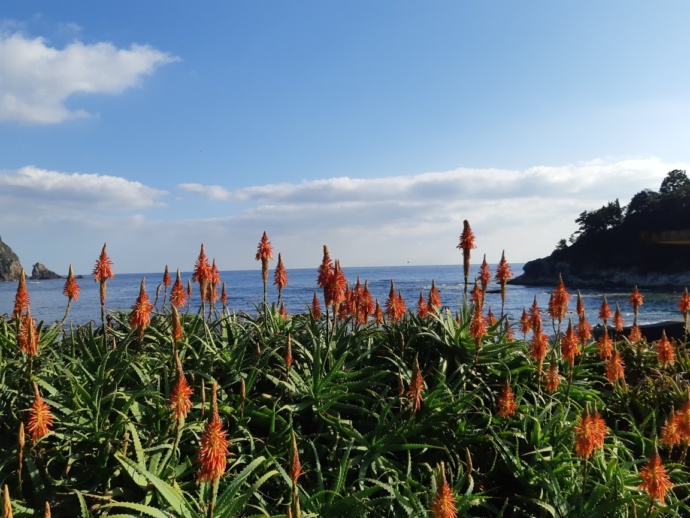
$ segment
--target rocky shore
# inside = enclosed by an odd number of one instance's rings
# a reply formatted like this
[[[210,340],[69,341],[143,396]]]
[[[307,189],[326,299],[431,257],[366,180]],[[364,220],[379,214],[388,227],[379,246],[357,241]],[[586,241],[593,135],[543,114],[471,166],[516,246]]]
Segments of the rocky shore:
[[[528,262],[524,265],[522,274],[508,281],[512,284],[538,286],[556,286],[560,274],[567,286],[574,288],[631,288],[635,286],[642,288],[667,289],[682,289],[686,286],[690,287],[690,270],[678,271],[672,273],[648,271],[643,273],[636,268],[616,269],[583,268],[577,272],[573,272],[570,264],[547,257]]]
[[[0,281],[15,281],[19,279],[23,268],[17,255],[0,237]],[[44,265],[36,262],[33,266],[30,278],[34,280],[55,279],[60,279],[62,276],[49,269]]]

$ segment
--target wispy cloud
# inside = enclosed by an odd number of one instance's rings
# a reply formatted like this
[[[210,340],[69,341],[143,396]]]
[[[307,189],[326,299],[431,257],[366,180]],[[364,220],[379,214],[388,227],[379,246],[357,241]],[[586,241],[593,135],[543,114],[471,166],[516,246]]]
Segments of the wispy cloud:
[[[196,183],[184,183],[177,186],[184,191],[197,194],[200,194],[212,200],[228,200],[232,198],[230,191],[223,187],[215,185],[207,186]]]
[[[143,76],[153,73],[160,66],[174,61],[178,58],[145,45],[132,45],[127,49],[121,49],[108,42],[89,44],[75,41],[61,49],[50,47],[42,37],[31,38],[17,32],[12,34],[0,34],[0,120],[46,124],[57,123],[70,119],[89,116],[84,110],[69,110],[63,103],[75,93],[102,94],[117,94],[138,84]]]
[[[536,166],[524,170],[460,168],[452,171],[424,173],[416,175],[363,179],[342,177],[295,183],[284,183],[255,186],[233,190],[218,185],[208,186],[196,183],[178,185],[182,190],[201,195],[215,201],[250,201],[260,204],[288,207],[295,203],[323,207],[328,210],[346,203],[392,203],[402,205],[423,203],[430,200],[435,203],[469,200],[519,199],[550,196],[567,197],[575,196],[580,200],[598,200],[612,192],[623,198],[629,197],[640,189],[660,183],[670,167],[680,166],[652,158],[615,161],[597,160],[585,163],[560,166]]]
[[[0,198],[3,208],[13,207],[17,211],[23,213],[28,209],[35,210],[40,206],[43,210],[59,212],[69,211],[73,213],[90,214],[111,211],[139,210],[162,205],[161,198],[168,193],[147,186],[137,181],[131,181],[121,177],[95,174],[66,173],[41,169],[31,165],[15,171],[0,172]]]
[[[634,160],[601,160],[558,167],[543,166],[520,170],[460,169],[454,171],[371,179],[338,178],[260,186],[231,190],[229,186],[180,185],[176,196],[182,198],[169,206],[162,205],[167,193],[121,177],[47,171],[31,167],[0,174],[0,231],[12,246],[12,233],[27,232],[35,239],[15,239],[25,248],[16,250],[22,256],[51,265],[41,254],[48,250],[58,269],[73,263],[80,272],[91,267],[91,258],[107,240],[121,272],[161,271],[166,263],[185,269],[192,268],[201,241],[223,269],[255,268],[254,251],[264,229],[289,267],[317,267],[323,243],[329,245],[333,256],[342,260],[343,265],[450,264],[460,261],[457,245],[463,219],[469,219],[477,237],[477,261],[486,253],[488,262],[497,262],[504,248],[509,262],[521,262],[550,254],[560,238],[567,238],[576,228],[575,219],[582,210],[595,209],[616,197],[625,205],[635,193],[645,188],[657,189],[668,171],[689,166],[655,159]]]

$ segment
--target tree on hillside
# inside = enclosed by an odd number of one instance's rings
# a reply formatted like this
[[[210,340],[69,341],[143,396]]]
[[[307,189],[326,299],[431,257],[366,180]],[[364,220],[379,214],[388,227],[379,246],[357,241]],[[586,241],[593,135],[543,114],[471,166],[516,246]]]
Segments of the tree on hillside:
[[[676,169],[668,173],[663,181],[659,190],[659,194],[668,194],[676,192],[684,188],[690,187],[690,180],[688,178],[685,170],[680,170]]]
[[[659,199],[659,193],[655,192],[650,189],[645,189],[635,194],[629,203],[626,208],[626,218],[634,214],[638,214],[648,212],[652,209]]]
[[[584,236],[588,236],[602,232],[615,227],[621,224],[623,220],[623,211],[617,198],[614,202],[610,202],[597,210],[589,211],[583,211],[575,221],[579,225],[579,229],[574,233],[579,235],[578,239]]]

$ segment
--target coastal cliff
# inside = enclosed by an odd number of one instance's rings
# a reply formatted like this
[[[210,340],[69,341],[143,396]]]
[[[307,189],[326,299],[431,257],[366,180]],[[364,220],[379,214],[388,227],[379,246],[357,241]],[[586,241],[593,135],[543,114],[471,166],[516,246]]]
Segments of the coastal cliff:
[[[0,237],[0,282],[7,281],[15,281],[19,279],[23,268],[17,255]],[[34,263],[30,278],[34,280],[57,279],[63,278],[60,275],[50,270],[41,263]]]
[[[50,270],[44,265],[40,263],[35,263],[32,268],[31,279],[34,280],[38,280],[61,279],[62,276]]]
[[[557,284],[559,273],[567,285],[574,288],[585,287],[644,287],[681,289],[685,286],[690,286],[690,181],[684,171],[677,170],[669,172],[658,192],[646,189],[636,194],[626,206],[621,206],[618,199],[596,210],[583,211],[575,221],[580,227],[570,238],[570,244],[563,238],[550,256],[527,262],[524,267],[523,274],[511,280],[512,284],[553,286]]]
[[[22,267],[18,257],[8,245],[3,242],[0,237],[0,281],[12,281],[18,279],[22,271]]]

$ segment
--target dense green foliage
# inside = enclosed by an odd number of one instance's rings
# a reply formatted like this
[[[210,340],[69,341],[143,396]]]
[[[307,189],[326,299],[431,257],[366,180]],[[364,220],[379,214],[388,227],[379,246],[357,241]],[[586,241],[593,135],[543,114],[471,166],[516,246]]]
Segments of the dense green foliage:
[[[555,360],[565,378],[554,393],[546,392],[529,351],[529,339],[508,340],[505,319],[490,327],[478,350],[470,333],[471,307],[461,302],[458,316],[448,310],[421,318],[409,313],[399,322],[358,325],[343,320],[335,329],[308,313],[284,318],[273,308],[261,309],[255,317],[214,313],[210,319],[197,314],[181,316],[185,337],[176,345],[187,377],[194,390],[194,405],[179,431],[169,409],[169,397],[176,374],[168,308],[156,314],[141,339],[129,326],[127,315],[115,315],[113,328],[73,327],[64,333],[56,326],[40,329],[39,354],[30,358],[18,350],[15,319],[0,320],[0,485],[8,485],[15,517],[42,516],[45,501],[51,502],[52,517],[206,516],[213,493],[209,483],[196,484],[199,441],[209,416],[211,384],[218,383],[219,413],[231,441],[227,470],[218,483],[215,516],[286,516],[291,500],[291,439],[294,431],[303,473],[296,483],[302,516],[428,516],[436,490],[434,472],[443,461],[460,516],[688,516],[688,471],[679,459],[683,452],[659,447],[674,487],[663,506],[639,489],[640,472],[672,407],[679,409],[686,400],[690,359],[681,343],[676,363],[661,368],[653,347],[617,336],[616,345],[626,362],[626,382],[608,382],[595,343],[588,343],[571,371],[561,358],[559,341],[551,339],[547,361]],[[602,448],[586,461],[574,453],[574,428],[586,405],[599,409],[610,431]],[[56,417],[52,431],[32,445],[28,437],[20,467],[17,433],[34,399],[33,380]],[[424,379],[423,404],[415,413],[408,393],[416,358]],[[498,416],[498,398],[508,379],[520,407],[512,417]],[[291,369],[285,362],[289,343],[293,359]]]
[[[628,205],[622,207],[618,199],[594,210],[584,210],[575,220],[579,227],[570,238],[570,245],[563,239],[558,242],[554,251],[548,259],[554,279],[561,272],[566,276],[585,276],[590,272],[597,272],[605,270],[634,270],[641,275],[649,272],[668,273],[687,271],[690,260],[690,247],[667,243],[659,243],[657,237],[662,233],[672,231],[688,231],[690,214],[690,181],[684,171],[675,170],[668,173],[658,192],[646,188],[633,196]],[[544,266],[530,263],[525,266],[525,272],[534,273]]]
[[[668,173],[662,183],[658,192],[646,189],[635,194],[626,207],[621,207],[618,199],[603,206],[598,210],[583,211],[575,221],[578,225],[578,229],[572,237],[573,241],[589,238],[605,231],[619,227],[624,224],[637,226],[644,230],[664,230],[685,229],[687,224],[683,220],[690,208],[690,182],[685,171],[675,170]]]

